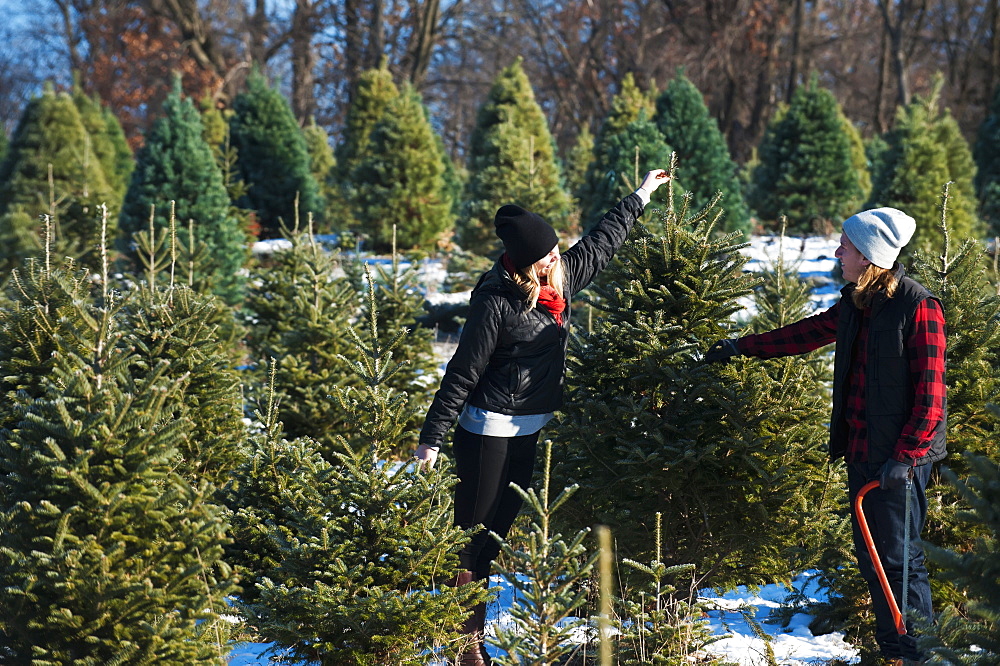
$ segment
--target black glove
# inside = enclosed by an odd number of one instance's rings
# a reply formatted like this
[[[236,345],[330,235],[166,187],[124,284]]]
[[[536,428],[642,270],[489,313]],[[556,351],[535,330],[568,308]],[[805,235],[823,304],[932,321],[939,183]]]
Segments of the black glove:
[[[713,344],[706,353],[703,360],[708,363],[723,362],[728,362],[731,357],[735,356],[742,355],[736,344],[736,339],[723,339]]]
[[[902,488],[912,473],[912,465],[889,458],[883,465],[880,470],[880,488],[884,490],[897,490]]]

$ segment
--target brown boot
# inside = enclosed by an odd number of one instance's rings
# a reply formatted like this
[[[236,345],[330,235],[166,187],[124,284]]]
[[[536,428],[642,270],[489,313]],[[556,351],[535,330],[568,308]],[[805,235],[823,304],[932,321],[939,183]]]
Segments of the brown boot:
[[[461,632],[465,635],[466,647],[455,662],[455,666],[489,666],[490,661],[484,660],[483,633],[485,622],[485,603],[480,603],[470,608],[471,613],[462,626]],[[448,584],[456,587],[477,581],[476,574],[471,571],[462,571]]]

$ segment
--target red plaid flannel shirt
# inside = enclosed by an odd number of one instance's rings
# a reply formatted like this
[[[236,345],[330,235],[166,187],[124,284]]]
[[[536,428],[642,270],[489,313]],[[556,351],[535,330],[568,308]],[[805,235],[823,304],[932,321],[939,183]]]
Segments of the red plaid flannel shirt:
[[[910,463],[929,452],[931,438],[944,413],[946,336],[943,310],[935,299],[925,299],[916,308],[911,334],[907,337],[906,346],[912,383],[915,392],[913,410],[897,441],[894,459]],[[806,353],[835,342],[840,301],[825,311],[773,331],[743,337],[736,342],[741,353],[762,358],[770,358]],[[867,335],[870,311],[866,309],[852,352],[851,368],[843,414],[849,425],[847,461],[867,461],[868,439],[865,412],[865,383]]]

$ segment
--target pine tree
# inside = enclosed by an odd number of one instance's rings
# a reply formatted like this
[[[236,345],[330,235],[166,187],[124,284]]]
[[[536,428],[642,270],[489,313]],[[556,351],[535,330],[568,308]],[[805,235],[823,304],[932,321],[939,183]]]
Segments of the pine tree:
[[[642,146],[641,159],[646,160],[648,154],[660,155],[664,150],[669,155],[669,148],[664,148],[665,140],[657,129],[658,137],[642,124],[649,124],[655,112],[655,103],[637,87],[632,74],[628,73],[623,79],[621,89],[612,100],[610,113],[603,121],[594,144],[594,149],[581,187],[575,192],[581,211],[581,226],[586,229],[593,225],[617,199],[605,205],[613,196],[610,192],[626,187],[623,178],[627,178],[632,187],[637,187],[639,183],[635,181],[635,140],[640,136],[630,138],[619,136],[628,131],[640,135],[652,144]],[[631,160],[625,167],[622,153],[623,147],[632,149]],[[666,162],[658,162],[649,168],[662,167]]]
[[[283,441],[273,405],[260,415],[265,431],[251,442],[247,457],[227,491],[233,538],[231,556],[242,572],[245,590],[241,605],[261,634],[294,657],[326,665],[426,663],[429,651],[453,656],[463,648],[457,632],[467,607],[483,600],[485,593],[481,586],[448,587],[444,583],[458,572],[457,552],[469,536],[452,524],[451,490],[455,480],[443,458],[432,472],[417,471],[410,465],[385,465],[384,457],[408,426],[412,409],[405,396],[385,386],[397,366],[389,355],[402,332],[384,348],[372,332],[369,345],[354,334],[359,389],[335,389],[330,409],[344,412],[347,424],[334,433],[342,440],[331,462],[309,438]],[[373,330],[378,324],[373,314],[368,323]]]
[[[963,522],[975,526],[973,531],[980,536],[969,550],[954,550],[928,546],[928,557],[942,568],[941,575],[958,588],[963,596],[962,608],[948,607],[940,615],[936,627],[930,629],[937,644],[929,652],[946,664],[985,666],[1000,662],[1000,539],[1000,465],[987,456],[965,455],[965,467],[970,474],[963,478],[950,469],[943,470],[944,480],[954,487],[967,506],[958,515]],[[992,417],[1000,424],[1000,409],[991,405]]]
[[[522,60],[518,58],[496,76],[485,100],[479,109],[469,145],[469,177],[460,231],[460,243],[463,249],[493,256],[499,254],[500,244],[494,233],[494,213],[504,204],[515,203],[540,215],[560,233],[568,232],[571,199],[563,187],[554,144],[544,113],[537,102],[530,82],[522,67]]]
[[[335,211],[329,207],[336,202],[337,193],[332,182],[332,177],[336,164],[333,150],[326,130],[316,124],[315,118],[311,117],[309,124],[303,129],[303,133],[310,161],[310,171],[318,186],[320,196],[326,206],[320,219],[324,220],[327,227],[335,215]]]
[[[710,116],[701,93],[687,77],[680,72],[657,99],[655,122],[667,142],[677,154],[679,179],[692,196],[691,204],[692,208],[702,208],[708,205],[718,193],[722,194],[721,205],[725,212],[720,226],[723,230],[748,232],[750,228],[750,215],[743,198],[742,189],[737,176],[737,167],[730,156],[725,140],[715,120]]]
[[[31,100],[26,106],[10,143],[7,156],[0,168],[0,261],[8,269],[27,256],[37,255],[43,246],[38,215],[51,216],[52,249],[62,256],[70,256],[88,263],[94,263],[100,235],[100,224],[97,206],[109,199],[111,190],[100,164],[93,152],[91,139],[70,96],[47,88],[42,95]]]
[[[1000,87],[998,87],[987,115],[978,130],[974,151],[974,157],[977,169],[974,185],[978,196],[980,216],[989,227],[989,233],[994,236],[1000,235]]]
[[[635,121],[628,124],[619,132],[612,134],[604,134],[595,149],[595,162],[591,166],[591,176],[595,174],[594,168],[598,160],[601,168],[600,180],[588,181],[585,198],[581,200],[583,226],[588,228],[600,220],[603,215],[621,199],[637,189],[644,174],[653,169],[663,168],[672,163],[671,148],[653,122],[647,118],[644,109]],[[651,200],[654,210],[664,202],[666,195],[661,189],[654,193]],[[682,183],[677,183],[673,191],[679,195]]]
[[[277,252],[269,265],[257,267],[251,273],[245,306],[248,320],[247,348],[251,359],[257,366],[257,385],[263,382],[262,372],[274,359],[277,363],[275,390],[278,403],[278,418],[291,438],[314,437],[330,461],[338,443],[336,433],[346,428],[346,414],[331,408],[328,397],[339,387],[350,385],[353,377],[342,357],[351,357],[353,352],[348,333],[358,309],[355,286],[340,273],[340,256],[328,252],[314,240],[308,230],[285,230],[284,234],[291,244],[288,249]]]
[[[885,137],[888,144],[880,172],[875,174],[868,207],[891,206],[904,211],[916,220],[916,232],[906,248],[906,257],[918,250],[940,254],[942,239],[937,230],[940,210],[939,197],[942,186],[951,181],[952,202],[948,220],[950,234],[955,238],[981,238],[986,230],[976,215],[977,203],[974,184],[975,167],[968,144],[960,134],[956,121],[947,111],[942,112],[939,107],[940,83],[928,98],[917,97],[907,107],[898,109],[895,128]]]
[[[855,211],[862,198],[861,175],[855,170],[852,160],[851,140],[845,129],[842,112],[833,94],[819,86],[814,76],[807,86],[797,87],[787,110],[775,116],[768,127],[759,149],[760,164],[753,174],[753,181],[748,193],[748,201],[765,223],[775,221],[782,215],[786,216],[792,230],[810,233],[816,230],[827,231],[836,223]]]
[[[0,654],[5,662],[31,664],[74,663],[122,663],[223,664],[228,650],[225,637],[211,638],[235,581],[221,557],[226,530],[218,508],[208,501],[209,485],[191,485],[176,472],[179,448],[192,434],[192,424],[174,409],[184,399],[185,381],[167,377],[167,358],[137,374],[128,332],[120,315],[121,300],[105,286],[102,293],[91,295],[91,279],[72,265],[51,271],[43,262],[30,262],[23,273],[18,272],[0,317],[2,355],[20,361],[7,367],[28,370],[33,364],[44,363],[46,374],[8,375],[4,381],[20,385],[20,392],[7,392],[6,411],[18,425],[0,432],[2,487],[0,491],[0,574],[5,582],[0,594]],[[53,350],[47,359],[35,357],[29,343]],[[64,317],[77,325],[65,326]]]
[[[236,203],[255,212],[264,237],[275,237],[280,231],[281,222],[291,226],[296,216],[312,213],[318,225],[323,222],[324,204],[320,196],[317,184],[310,170],[309,156],[304,136],[295,119],[288,102],[277,90],[270,88],[262,74],[255,70],[247,80],[247,91],[237,96],[233,103],[233,115],[230,120],[231,142],[237,152],[239,171],[248,189],[244,200]]]
[[[594,153],[595,145],[595,139],[588,126],[584,126],[579,132],[573,145],[566,156],[564,169],[567,190],[573,194],[574,200],[575,215],[579,217],[579,203],[578,196],[585,182],[588,167]]]
[[[73,100],[80,114],[81,120],[91,139],[91,148],[95,157],[100,163],[113,197],[105,202],[114,216],[119,211],[134,165],[134,157],[121,125],[111,110],[100,102],[99,98],[85,94],[76,79],[72,94]]]
[[[533,488],[526,491],[515,485],[510,486],[522,497],[531,516],[531,526],[524,538],[524,547],[518,548],[507,542],[502,543],[503,552],[510,563],[510,572],[501,574],[515,592],[515,600],[510,610],[512,625],[499,628],[493,643],[507,654],[507,658],[499,659],[495,663],[537,666],[559,663],[579,649],[572,637],[587,624],[585,607],[588,595],[587,583],[598,556],[597,549],[588,550],[585,542],[590,532],[589,528],[579,529],[572,538],[566,539],[553,527],[552,515],[578,491],[578,486],[567,487],[550,503],[550,474],[553,442],[546,440],[540,493]]]
[[[596,305],[592,331],[571,341],[568,406],[559,431],[560,448],[557,472],[561,483],[580,483],[584,500],[570,504],[569,516],[579,524],[608,524],[615,533],[620,553],[638,561],[648,558],[656,512],[662,512],[666,564],[694,564],[703,584],[722,587],[778,581],[807,564],[830,523],[830,513],[835,507],[837,475],[830,469],[825,455],[827,405],[815,367],[793,359],[763,362],[742,359],[722,368],[698,361],[699,351],[716,339],[735,336],[729,319],[740,309],[736,299],[749,294],[755,279],[743,274],[736,234],[712,239],[712,208],[695,214],[669,206],[660,219],[650,222],[625,245],[605,273],[607,279],[593,288]]]
[[[203,136],[212,151],[213,156],[222,176],[223,184],[230,200],[229,215],[239,221],[240,227],[248,239],[259,237],[260,227],[251,211],[237,206],[235,202],[244,201],[248,190],[247,184],[242,180],[239,174],[237,151],[232,144],[230,126],[227,118],[232,117],[232,111],[218,108],[210,97],[205,96],[200,103],[200,110],[203,126]]]
[[[163,114],[150,129],[137,156],[137,165],[124,200],[119,226],[122,234],[117,242],[121,251],[131,262],[134,271],[141,272],[144,263],[137,235],[149,232],[151,226],[160,236],[165,231],[176,232],[172,225],[175,220],[181,228],[179,235],[183,241],[193,232],[195,244],[205,244],[201,263],[196,266],[196,284],[211,291],[230,303],[237,303],[242,296],[245,282],[239,273],[247,258],[246,239],[238,221],[229,214],[230,201],[211,150],[204,140],[200,116],[190,99],[182,99],[179,82],[163,104]],[[189,253],[196,248],[186,248]]]
[[[371,237],[376,251],[384,251],[390,248],[395,226],[399,247],[407,249],[418,249],[425,253],[435,253],[437,242],[453,229],[452,203],[448,196],[444,175],[444,164],[434,132],[418,93],[408,86],[399,96],[390,102],[382,119],[373,128],[365,154],[351,174],[356,190],[354,214],[360,229]]]

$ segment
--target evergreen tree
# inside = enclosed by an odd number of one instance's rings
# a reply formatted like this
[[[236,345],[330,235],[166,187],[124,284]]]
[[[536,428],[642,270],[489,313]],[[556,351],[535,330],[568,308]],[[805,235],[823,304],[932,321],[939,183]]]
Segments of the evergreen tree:
[[[246,239],[238,221],[229,214],[230,202],[210,147],[205,143],[200,116],[190,99],[182,99],[179,82],[163,104],[163,114],[150,129],[137,156],[137,165],[124,201],[119,225],[121,233],[118,243],[120,250],[131,262],[135,271],[140,273],[143,263],[141,248],[137,238],[140,233],[169,232],[173,238],[175,221],[188,233],[180,232],[181,239],[193,235],[196,247],[184,247],[188,254],[193,253],[199,243],[205,246],[195,277],[196,284],[215,293],[230,303],[237,303],[242,296],[245,280],[239,273],[247,258]],[[155,214],[151,223],[151,211]]]
[[[828,465],[825,453],[827,406],[816,367],[794,358],[764,362],[742,359],[722,368],[698,360],[699,350],[715,339],[734,336],[729,318],[741,308],[735,299],[749,294],[755,279],[742,273],[743,260],[733,234],[712,240],[712,208],[697,213],[669,207],[651,229],[639,228],[606,271],[607,279],[593,289],[598,306],[591,333],[574,337],[570,359],[568,406],[558,434],[562,442],[557,469],[561,483],[580,483],[584,500],[568,504],[575,523],[610,525],[615,532],[619,551],[633,560],[647,559],[656,513],[662,511],[666,565],[694,564],[704,585],[723,587],[777,581],[808,564],[830,528],[838,478]]]
[[[0,165],[2,164],[6,156],[7,150],[9,146],[9,140],[6,133],[4,129],[0,128]],[[0,166],[1,171],[3,166]]]
[[[452,587],[443,584],[459,571],[457,552],[469,536],[452,524],[451,490],[455,480],[443,458],[436,469],[425,473],[407,465],[391,466],[383,462],[413,418],[406,396],[385,386],[397,366],[389,355],[402,332],[384,348],[373,331],[370,345],[353,335],[360,361],[354,366],[361,389],[335,389],[330,409],[344,412],[347,422],[334,434],[342,440],[331,462],[308,437],[285,442],[273,406],[261,415],[265,431],[251,443],[245,463],[240,467],[227,491],[234,542],[230,554],[243,573],[245,593],[242,606],[262,635],[298,659],[309,659],[325,665],[426,663],[429,651],[453,656],[461,650],[458,631],[466,608],[483,600],[485,592],[480,585]],[[377,328],[375,317],[370,315],[369,328]]]
[[[341,231],[357,229],[357,221],[354,216],[357,193],[354,181],[354,170],[368,153],[368,144],[373,128],[383,117],[390,102],[400,95],[388,69],[387,62],[384,58],[379,67],[363,72],[359,78],[355,93],[347,110],[342,138],[335,151],[336,165],[334,175],[338,188],[337,204],[339,208],[338,219],[333,221]]]
[[[942,112],[939,107],[940,83],[928,98],[917,97],[906,107],[897,110],[896,125],[886,138],[888,145],[880,172],[875,175],[868,207],[891,206],[904,211],[916,220],[916,232],[907,247],[907,256],[918,250],[939,254],[942,249],[942,239],[938,231],[940,189],[948,182],[953,182],[951,208],[948,216],[949,232],[955,238],[981,238],[985,230],[976,213],[977,203],[974,184],[975,166],[968,144],[960,134],[956,121],[947,111]]]
[[[747,200],[763,221],[775,221],[782,215],[787,217],[792,230],[810,233],[817,230],[828,232],[838,222],[856,210],[862,198],[861,175],[854,168],[850,135],[845,130],[842,111],[832,93],[819,87],[814,76],[807,85],[797,88],[787,109],[773,118],[766,131],[759,150],[760,165],[754,170]]]
[[[11,141],[6,158],[0,167],[0,263],[9,268],[25,257],[37,254],[43,247],[38,216],[51,215],[52,249],[61,255],[74,257],[88,263],[94,263],[100,235],[100,217],[96,207],[110,198],[111,189],[101,167],[92,150],[92,141],[70,96],[47,88],[42,95],[31,100],[26,106]]]
[[[588,167],[594,153],[595,145],[595,139],[589,128],[585,125],[577,135],[576,140],[566,157],[564,170],[567,190],[573,194],[574,200],[574,215],[579,218],[579,201],[578,197],[585,182]]]
[[[314,116],[303,130],[303,132],[310,161],[310,171],[318,186],[320,196],[326,206],[320,219],[324,220],[328,226],[337,212],[330,207],[336,202],[337,194],[332,182],[332,178],[336,164],[333,150],[326,130],[316,124]]]
[[[978,197],[980,215],[989,228],[989,233],[994,236],[1000,235],[1000,87],[997,88],[989,112],[978,130],[974,151],[974,158],[977,168],[976,177],[974,183]]]
[[[263,237],[275,237],[279,232],[281,222],[292,226],[297,216],[312,213],[317,223],[322,223],[324,207],[315,178],[310,171],[309,155],[305,138],[295,119],[287,100],[277,90],[270,88],[262,74],[255,70],[247,80],[247,91],[237,96],[233,103],[234,113],[230,120],[231,142],[237,152],[239,172],[247,188],[245,199],[237,204],[255,211]]]
[[[313,240],[311,233],[284,229],[291,248],[277,252],[270,264],[251,271],[250,286],[245,303],[248,322],[247,346],[250,357],[258,366],[257,383],[264,381],[260,373],[274,359],[277,363],[275,390],[278,407],[277,418],[283,422],[284,431],[292,438],[313,437],[330,461],[338,444],[336,434],[347,427],[346,415],[330,406],[328,397],[339,387],[351,384],[352,376],[343,358],[353,354],[348,332],[358,311],[355,286],[341,274],[339,256],[328,252]]]
[[[655,112],[655,103],[637,87],[632,74],[628,73],[623,79],[621,89],[612,100],[610,113],[604,119],[594,144],[594,149],[582,185],[576,192],[581,212],[581,226],[586,229],[593,225],[610,206],[601,207],[613,196],[609,192],[628,187],[621,181],[624,176],[633,187],[638,187],[638,182],[632,182],[635,178],[635,142],[619,136],[628,131],[644,135],[653,145],[642,145],[641,159],[645,161],[649,153],[661,154],[665,150],[669,155],[670,149],[665,147],[665,140],[657,129],[658,138],[645,127],[633,126],[633,123],[649,123]],[[625,166],[619,164],[623,145],[632,150],[630,162]],[[666,163],[651,160],[651,169]]]
[[[126,191],[134,164],[133,154],[120,123],[108,107],[104,106],[96,96],[91,96],[84,93],[77,80],[75,79],[72,98],[80,114],[81,120],[91,139],[91,149],[94,156],[100,163],[113,197],[105,202],[114,215],[120,210],[122,199]]]
[[[200,110],[203,126],[203,136],[212,151],[213,156],[222,176],[223,183],[230,200],[229,215],[239,221],[239,225],[248,239],[260,236],[260,227],[251,211],[237,206],[236,202],[245,200],[248,189],[247,185],[241,178],[239,174],[237,150],[232,146],[230,127],[227,118],[232,117],[232,111],[220,109],[207,96],[200,101]]]
[[[750,215],[743,198],[742,189],[737,176],[737,167],[731,158],[724,138],[715,120],[709,114],[701,93],[687,77],[680,72],[657,99],[655,122],[667,142],[677,154],[679,179],[692,196],[691,204],[692,208],[702,208],[708,205],[718,193],[722,194],[721,205],[725,212],[721,224],[722,228],[729,231],[737,230],[746,232],[750,231]]]
[[[435,252],[438,241],[453,228],[452,203],[448,196],[444,175],[444,162],[434,132],[418,93],[409,86],[389,104],[381,121],[373,128],[365,154],[353,171],[352,180],[357,188],[354,213],[360,229],[371,237],[377,252],[390,249],[395,226],[399,246],[408,249],[419,249],[427,253]]]
[[[563,188],[554,144],[544,113],[536,100],[529,80],[519,58],[497,75],[485,100],[478,110],[477,120],[470,139],[468,168],[469,176],[460,232],[460,243],[463,249],[493,256],[499,254],[501,245],[495,235],[493,221],[496,210],[506,203],[515,203],[540,215],[559,232],[568,232],[571,198]]]
[[[510,610],[512,624],[498,628],[494,644],[506,653],[506,657],[495,663],[537,666],[560,663],[579,649],[573,636],[587,625],[585,610],[588,594],[587,582],[598,556],[596,548],[590,552],[584,543],[590,532],[589,528],[580,529],[569,541],[553,529],[552,516],[578,490],[577,485],[566,488],[550,503],[550,474],[553,442],[546,440],[541,492],[530,489],[526,491],[515,485],[510,485],[523,499],[531,515],[531,527],[526,535],[523,548],[516,548],[508,542],[502,543],[503,553],[511,563],[510,572],[501,574],[515,592],[515,600]]]
[[[72,266],[52,271],[41,262],[31,262],[7,297],[9,305],[0,311],[1,354],[19,359],[18,370],[43,361],[47,373],[17,376],[8,372],[4,382],[21,385],[19,392],[6,391],[8,413],[16,419],[16,428],[0,430],[0,574],[5,582],[0,595],[0,654],[5,662],[31,664],[74,663],[122,663],[223,664],[228,650],[224,639],[211,639],[234,586],[230,570],[221,559],[226,530],[217,507],[208,502],[208,484],[191,485],[176,472],[179,448],[192,434],[192,423],[174,410],[184,398],[185,381],[166,376],[170,361],[162,359],[139,374],[117,298],[106,288],[93,299],[89,277]],[[32,358],[34,341],[53,351],[48,359]],[[58,320],[65,316],[77,324],[71,327]]]
[[[857,175],[860,189],[860,195],[857,202],[858,206],[863,201],[867,200],[871,193],[872,185],[871,169],[869,165],[869,158],[868,149],[858,129],[846,116],[841,109],[840,117],[845,132],[849,138],[852,168]]]
[[[958,514],[965,523],[975,525],[974,532],[981,535],[970,550],[955,550],[928,546],[928,557],[942,568],[942,576],[955,585],[963,595],[962,608],[949,607],[942,612],[936,626],[931,629],[936,646],[929,651],[944,664],[986,666],[1000,662],[1000,539],[1000,465],[988,456],[966,455],[964,467],[971,473],[963,479],[951,469],[945,468],[943,474],[945,481],[955,487],[967,507]],[[994,419],[1000,422],[1000,410],[993,404],[991,408]]]
[[[581,200],[583,226],[588,228],[601,219],[605,212],[638,187],[644,174],[650,170],[672,163],[671,149],[660,132],[643,110],[635,121],[628,124],[619,132],[612,134],[603,133],[602,140],[595,149],[595,161],[591,166],[591,176],[595,175],[594,166],[599,163],[601,170],[600,179],[588,181],[585,198]],[[654,211],[665,200],[666,194],[658,190],[652,197]],[[673,191],[679,194],[682,183],[677,183]]]

